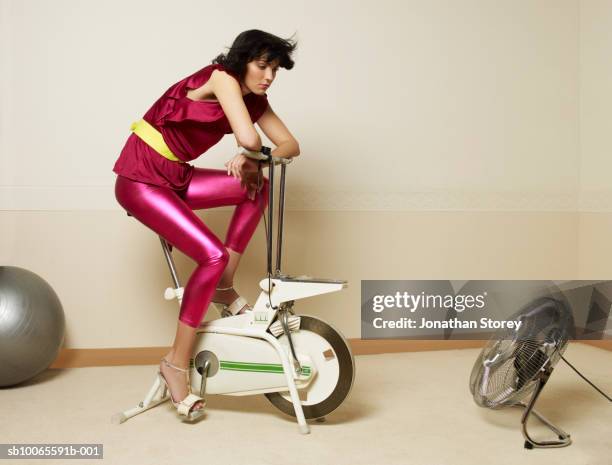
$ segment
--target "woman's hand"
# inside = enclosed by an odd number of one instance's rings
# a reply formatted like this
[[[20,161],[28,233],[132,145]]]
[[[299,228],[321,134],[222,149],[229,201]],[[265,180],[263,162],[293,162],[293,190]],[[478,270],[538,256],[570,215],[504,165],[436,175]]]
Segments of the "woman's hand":
[[[258,169],[258,162],[245,156],[246,155],[238,154],[225,163],[227,170],[227,174],[232,176],[239,180],[243,183],[244,179],[253,173],[257,173]]]
[[[235,178],[240,180],[241,186],[247,188],[249,199],[254,199],[258,187],[259,171],[258,161],[251,159],[241,154],[237,154],[232,159],[225,163],[227,170],[227,174],[231,175]]]

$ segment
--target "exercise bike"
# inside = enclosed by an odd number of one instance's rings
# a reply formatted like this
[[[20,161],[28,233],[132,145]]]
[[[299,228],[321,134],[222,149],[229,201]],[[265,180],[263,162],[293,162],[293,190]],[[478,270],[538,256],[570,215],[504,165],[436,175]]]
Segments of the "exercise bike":
[[[218,394],[238,396],[264,394],[273,405],[286,414],[297,418],[300,433],[307,434],[310,430],[307,419],[324,421],[326,416],[338,408],[349,394],[354,383],[355,369],[354,359],[349,345],[341,333],[329,324],[316,317],[296,314],[293,303],[299,299],[337,291],[347,287],[347,281],[285,275],[281,271],[281,265],[286,167],[293,160],[271,156],[269,148],[263,146],[261,152],[243,151],[242,153],[269,167],[269,191],[267,239],[267,276],[258,283],[261,291],[252,311],[203,323],[197,329],[193,356],[190,360],[190,374],[191,390],[203,397],[207,394]],[[117,424],[169,400],[169,394],[157,376],[144,399],[135,407],[114,415],[111,420]],[[172,256],[172,246],[160,236],[164,254],[172,276],[174,287],[166,289],[164,297],[169,300],[176,298],[180,306],[183,294]],[[276,242],[276,269],[272,270],[275,165],[280,165],[280,176],[277,237]],[[222,308],[213,303],[220,312]]]

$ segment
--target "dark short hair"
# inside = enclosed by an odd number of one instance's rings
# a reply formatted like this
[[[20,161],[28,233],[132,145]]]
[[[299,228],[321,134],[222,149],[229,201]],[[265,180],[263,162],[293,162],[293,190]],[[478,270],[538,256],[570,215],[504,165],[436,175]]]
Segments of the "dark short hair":
[[[287,39],[283,39],[269,33],[255,29],[241,32],[236,38],[226,54],[220,54],[211,62],[214,64],[220,64],[230,71],[235,73],[242,78],[244,77],[247,63],[258,58],[264,58],[267,64],[279,59],[279,66],[289,70],[293,68],[294,64],[291,55],[297,47],[297,42],[291,38]]]

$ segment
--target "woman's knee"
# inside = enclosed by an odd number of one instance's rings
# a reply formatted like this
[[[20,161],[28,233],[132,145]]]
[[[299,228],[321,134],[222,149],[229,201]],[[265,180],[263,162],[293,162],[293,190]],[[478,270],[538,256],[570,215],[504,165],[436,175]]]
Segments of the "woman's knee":
[[[228,264],[230,257],[228,250],[222,245],[219,250],[217,255],[217,259],[216,260],[220,263],[222,263],[224,268]]]
[[[223,244],[220,243],[213,246],[208,245],[203,247],[203,252],[202,256],[198,261],[200,265],[217,265],[224,269],[229,261],[229,253]]]

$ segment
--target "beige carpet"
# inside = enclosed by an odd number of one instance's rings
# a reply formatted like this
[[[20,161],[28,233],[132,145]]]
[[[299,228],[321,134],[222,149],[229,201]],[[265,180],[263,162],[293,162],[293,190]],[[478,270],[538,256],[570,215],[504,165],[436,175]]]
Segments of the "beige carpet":
[[[168,402],[120,425],[111,424],[110,415],[138,403],[154,376],[154,366],[84,368],[49,370],[26,385],[0,390],[0,443],[103,443],[104,461],[71,460],[66,463],[153,464],[294,464],[373,465],[394,464],[443,465],[484,463],[503,464],[612,465],[612,404],[599,395],[562,362],[556,368],[538,403],[539,410],[572,435],[574,443],[565,449],[525,450],[520,430],[520,408],[492,411],[479,408],[473,403],[468,386],[469,374],[479,349],[358,356],[356,383],[348,400],[323,423],[312,423],[310,435],[300,435],[293,419],[277,412],[264,396],[244,397],[209,396],[207,416],[199,423],[190,425],[179,422]],[[566,353],[567,359],[608,393],[612,393],[612,352],[580,344],[571,344]],[[540,439],[549,434],[533,420],[534,431]],[[14,463],[59,463],[55,461],[19,460]]]

